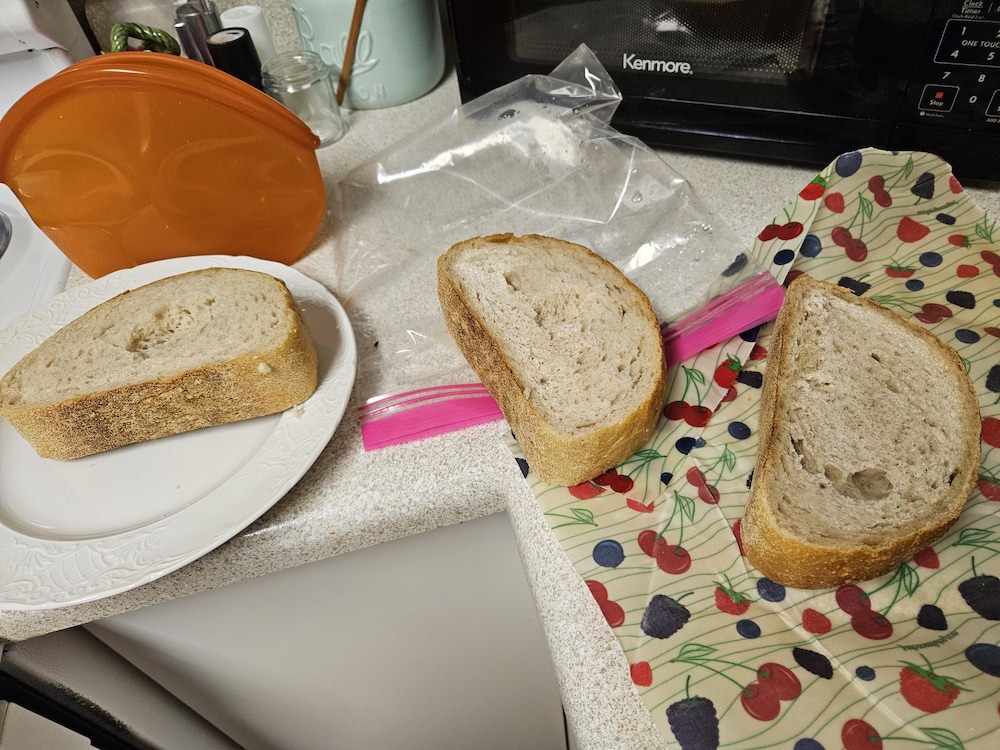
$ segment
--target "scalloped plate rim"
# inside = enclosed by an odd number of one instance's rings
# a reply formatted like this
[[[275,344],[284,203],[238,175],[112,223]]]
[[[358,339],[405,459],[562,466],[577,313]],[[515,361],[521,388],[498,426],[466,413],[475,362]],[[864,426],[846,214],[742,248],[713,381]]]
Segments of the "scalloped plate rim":
[[[278,502],[311,467],[329,441],[345,413],[356,375],[358,358],[355,335],[348,316],[340,302],[321,284],[288,265],[244,256],[206,255],[161,260],[125,269],[66,290],[34,310],[15,319],[0,331],[0,345],[24,349],[19,358],[37,344],[17,340],[27,330],[36,335],[45,329],[38,321],[65,306],[74,318],[119,293],[165,277],[212,266],[254,269],[283,279],[297,300],[319,303],[337,319],[337,340],[332,362],[313,395],[302,406],[282,412],[264,444],[247,457],[234,476],[192,504],[167,517],[121,533],[81,540],[55,540],[35,538],[0,522],[0,611],[31,611],[55,609],[95,601],[127,591],[175,571],[231,539]],[[39,571],[17,569],[11,553],[17,546],[33,546],[34,560],[58,555],[72,563],[83,557],[85,563],[93,563],[95,556],[122,541],[132,542],[134,557],[141,562],[122,572],[121,566],[97,571],[108,576],[106,583],[87,589],[84,581],[75,582],[85,590],[39,598],[12,598],[7,589],[12,576],[28,587]],[[282,473],[261,486],[253,475],[255,460],[268,451],[284,457]],[[300,445],[278,446],[283,433],[294,436],[311,429],[310,442],[303,451]],[[142,561],[151,546],[170,544],[181,547],[175,554]],[[197,516],[211,516],[229,510],[224,524],[201,528]],[[70,321],[48,322],[48,335]],[[193,527],[200,538],[176,538]],[[52,562],[60,574],[66,573],[66,566]],[[156,451],[156,440],[142,445]]]

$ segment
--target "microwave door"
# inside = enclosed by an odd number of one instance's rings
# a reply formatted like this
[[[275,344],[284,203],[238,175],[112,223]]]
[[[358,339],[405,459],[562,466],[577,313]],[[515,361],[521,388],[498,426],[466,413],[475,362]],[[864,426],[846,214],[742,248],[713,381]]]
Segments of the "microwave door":
[[[456,35],[460,87],[466,99],[527,73],[547,73],[582,42],[589,45],[624,94],[612,124],[654,145],[676,146],[821,163],[857,146],[887,146],[926,32],[933,0],[708,0],[511,0],[489,4],[473,0],[447,0]]]
[[[611,0],[575,0],[568,2],[525,0],[516,4],[510,38],[511,54],[518,60],[556,63],[584,40],[609,70],[670,73],[678,65],[686,65],[687,75],[736,80],[777,80],[810,75],[829,0],[642,0],[630,2]]]

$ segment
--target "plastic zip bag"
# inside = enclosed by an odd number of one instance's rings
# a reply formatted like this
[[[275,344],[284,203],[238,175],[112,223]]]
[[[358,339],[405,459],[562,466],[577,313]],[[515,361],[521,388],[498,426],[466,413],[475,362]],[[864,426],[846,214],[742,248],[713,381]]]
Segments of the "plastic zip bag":
[[[742,249],[732,232],[699,201],[690,185],[638,139],[621,134],[608,124],[622,94],[590,50],[583,44],[547,76],[529,75],[468,103],[437,124],[409,136],[354,170],[334,190],[333,210],[337,243],[337,278],[358,337],[362,430],[367,450],[437,434],[502,416],[448,335],[437,299],[436,261],[452,244],[473,237],[507,232],[544,234],[585,245],[612,263],[646,293],[663,327],[671,363],[773,317],[781,300],[781,287]]]

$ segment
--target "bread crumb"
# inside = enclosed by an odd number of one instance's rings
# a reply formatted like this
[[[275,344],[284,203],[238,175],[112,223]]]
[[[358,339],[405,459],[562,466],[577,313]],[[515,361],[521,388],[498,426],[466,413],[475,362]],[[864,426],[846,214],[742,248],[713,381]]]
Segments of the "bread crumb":
[[[258,363],[257,369],[259,372],[265,375],[272,373],[272,368],[264,362]]]

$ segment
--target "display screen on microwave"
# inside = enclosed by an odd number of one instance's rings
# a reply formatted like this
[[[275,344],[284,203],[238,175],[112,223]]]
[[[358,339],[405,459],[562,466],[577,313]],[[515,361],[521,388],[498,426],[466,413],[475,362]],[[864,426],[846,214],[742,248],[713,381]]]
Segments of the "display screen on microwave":
[[[812,74],[830,0],[583,0],[514,0],[515,10],[508,38],[508,53],[512,59],[534,63],[557,63],[584,41],[610,71],[620,70],[642,73],[774,82],[800,80]]]

